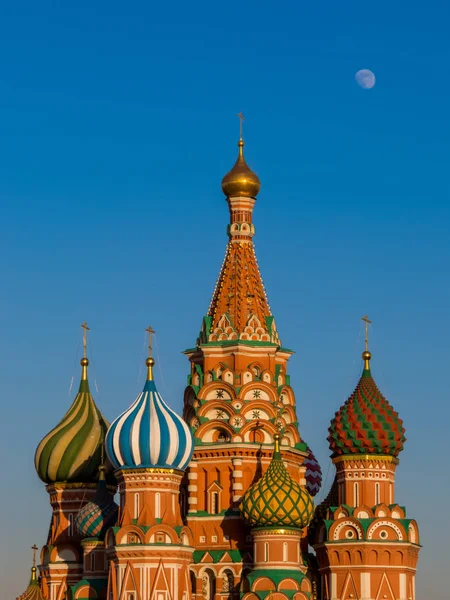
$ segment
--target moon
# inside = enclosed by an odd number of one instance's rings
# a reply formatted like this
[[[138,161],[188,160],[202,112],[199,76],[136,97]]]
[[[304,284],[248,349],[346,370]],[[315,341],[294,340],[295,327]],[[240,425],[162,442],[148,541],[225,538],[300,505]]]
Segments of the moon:
[[[355,74],[355,79],[358,85],[364,89],[369,89],[373,88],[376,82],[375,76],[373,72],[367,69],[361,69]]]

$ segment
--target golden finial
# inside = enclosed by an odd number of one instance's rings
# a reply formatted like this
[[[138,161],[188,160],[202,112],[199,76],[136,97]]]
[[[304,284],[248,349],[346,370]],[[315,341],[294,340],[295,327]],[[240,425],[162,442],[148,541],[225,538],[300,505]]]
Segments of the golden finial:
[[[275,433],[274,436],[274,441],[275,445],[274,450],[274,454],[279,453],[280,453],[280,441],[281,437],[280,433]]]
[[[87,324],[87,321],[80,325],[83,329],[83,357],[80,362],[82,369],[82,380],[87,381],[87,366],[89,365],[89,361],[87,358],[87,333],[90,329]]]
[[[367,314],[361,319],[365,324],[365,350],[362,355],[364,362],[364,370],[370,370],[370,365],[369,363],[371,358],[371,354],[369,351],[369,326],[372,322],[369,319]]]
[[[106,470],[104,452],[104,440],[101,446],[101,461],[99,467],[99,481],[103,481],[107,478],[105,476]]]
[[[38,548],[35,543],[31,549],[33,550],[33,567],[36,567],[36,554],[38,550]]]
[[[32,548],[31,548],[33,552],[33,565],[31,571],[31,580],[32,582],[37,581],[37,577],[36,560],[36,554],[38,550],[38,548],[35,543]]]
[[[222,180],[222,190],[227,198],[240,196],[247,197],[256,198],[260,188],[260,182],[258,177],[248,166],[244,158],[243,149],[244,144],[243,137],[243,125],[244,117],[242,112],[237,114],[240,121],[240,138],[238,143],[239,151],[237,160],[233,168],[226,174]]]
[[[153,335],[156,333],[150,325],[146,330],[149,336],[149,345],[148,343],[149,355],[146,361],[146,365],[148,370],[147,373],[147,380],[152,382],[153,378],[153,372],[152,370],[155,363],[153,356]]]
[[[245,120],[243,115],[242,111],[237,114],[237,115],[240,121],[240,141],[243,141],[243,121]]]

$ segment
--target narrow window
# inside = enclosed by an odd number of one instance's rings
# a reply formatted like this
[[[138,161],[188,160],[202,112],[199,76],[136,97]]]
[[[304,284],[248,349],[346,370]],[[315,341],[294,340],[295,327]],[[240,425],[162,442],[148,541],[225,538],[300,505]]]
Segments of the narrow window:
[[[380,485],[377,481],[377,483],[375,483],[375,503],[377,506],[380,502]]]
[[[264,543],[264,561],[267,562],[268,562],[269,558],[269,545],[266,541],[266,543]]]
[[[358,483],[355,483],[354,486],[354,506],[357,507],[359,506],[359,487]]]
[[[68,536],[71,537],[73,536],[73,515],[71,512],[68,517]]]
[[[95,553],[93,552],[91,552],[90,557],[90,569],[91,571],[95,571]]]
[[[156,518],[160,518],[161,509],[160,498],[160,494],[158,491],[155,495],[155,516]]]
[[[212,514],[217,514],[220,512],[219,509],[219,496],[218,492],[213,492],[212,495]]]
[[[140,511],[140,502],[139,493],[136,493],[134,499],[134,518],[137,519],[138,519]]]
[[[284,562],[288,561],[288,546],[287,542],[284,542],[283,545],[283,560]]]

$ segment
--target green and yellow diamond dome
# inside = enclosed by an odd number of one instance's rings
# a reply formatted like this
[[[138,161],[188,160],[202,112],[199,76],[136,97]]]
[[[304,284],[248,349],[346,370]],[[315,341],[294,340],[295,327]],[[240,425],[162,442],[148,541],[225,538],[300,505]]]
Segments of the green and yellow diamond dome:
[[[59,482],[73,482],[92,483],[96,482],[102,455],[102,449],[109,424],[104,418],[95,403],[90,391],[87,373],[88,360],[85,356],[81,361],[82,371],[82,376],[78,393],[69,409],[57,426],[50,431],[38,445],[35,456],[35,468],[41,480],[48,484]]]
[[[252,527],[283,527],[296,528],[300,529],[308,525],[314,514],[314,505],[311,495],[292,479],[285,466],[280,453],[280,434],[274,434],[275,450],[270,464],[266,472],[260,480],[247,490],[242,499],[240,507],[243,518]]]

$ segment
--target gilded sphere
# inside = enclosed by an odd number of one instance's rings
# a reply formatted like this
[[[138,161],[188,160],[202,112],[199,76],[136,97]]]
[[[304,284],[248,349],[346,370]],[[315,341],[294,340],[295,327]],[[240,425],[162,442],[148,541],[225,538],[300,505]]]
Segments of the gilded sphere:
[[[370,361],[372,355],[371,354],[369,351],[364,351],[362,354],[362,358],[364,361],[368,360]]]
[[[255,198],[260,190],[260,181],[258,177],[248,166],[243,155],[243,147],[244,143],[241,139],[238,144],[239,148],[239,156],[233,168],[226,174],[222,180],[222,190],[227,198],[241,196]]]
[[[83,366],[84,367],[89,365],[89,361],[86,357],[82,358],[80,362],[81,366]]]
[[[153,367],[155,364],[155,359],[154,361],[153,357],[148,357],[150,358],[147,358],[145,363],[147,367]]]

